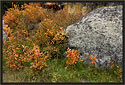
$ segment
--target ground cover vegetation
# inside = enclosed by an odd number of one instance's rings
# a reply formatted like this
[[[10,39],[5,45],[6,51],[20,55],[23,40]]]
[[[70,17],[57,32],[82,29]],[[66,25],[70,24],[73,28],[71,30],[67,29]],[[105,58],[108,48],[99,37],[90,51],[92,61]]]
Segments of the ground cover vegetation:
[[[97,60],[96,56],[92,55],[88,56],[92,63],[84,65],[83,62],[85,61],[80,58],[80,50],[72,49],[67,47],[68,39],[68,38],[65,32],[65,29],[67,26],[76,22],[81,18],[86,15],[89,11],[87,11],[85,6],[84,8],[82,4],[70,4],[70,3],[64,6],[64,8],[60,10],[55,12],[51,9],[45,9],[41,7],[39,3],[29,3],[31,4],[27,4],[21,5],[21,9],[18,5],[13,5],[13,7],[8,9],[3,17],[4,21],[6,25],[3,29],[6,33],[7,35],[7,39],[3,41],[3,82],[54,82],[52,83],[59,82],[86,82],[83,80],[87,80],[87,82],[122,82],[122,68],[117,66],[112,63],[111,67],[110,68],[106,70],[98,68],[94,66],[96,60]]]

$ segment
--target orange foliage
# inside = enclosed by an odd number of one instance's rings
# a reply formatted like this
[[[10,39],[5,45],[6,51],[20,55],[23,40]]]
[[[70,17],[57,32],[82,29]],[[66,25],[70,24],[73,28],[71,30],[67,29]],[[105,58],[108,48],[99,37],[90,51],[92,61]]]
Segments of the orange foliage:
[[[27,4],[22,5],[21,9],[20,7],[16,5],[15,4],[13,8],[11,8],[7,10],[3,18],[4,18],[5,25],[6,24],[8,25],[3,28],[4,29],[7,35],[8,40],[7,38],[6,43],[4,40],[4,45],[3,52],[6,57],[8,66],[13,69],[16,70],[23,68],[27,63],[30,64],[31,68],[31,69],[35,69],[39,70],[46,66],[46,61],[51,57],[57,57],[61,55],[62,56],[63,51],[64,53],[64,48],[67,41],[67,39],[64,28],[65,27],[71,24],[77,20],[82,16],[81,13],[78,13],[76,17],[74,14],[67,14],[69,13],[65,10],[61,10],[57,12],[54,12],[50,10],[45,11],[43,8],[39,7],[41,5],[38,3],[30,3],[29,5]],[[69,63],[73,64],[76,64],[79,60],[78,54],[73,53],[71,56],[72,57],[72,62]],[[36,29],[35,30],[32,35],[31,29],[34,28]],[[39,24],[40,24],[37,28],[34,27]],[[77,53],[74,49],[73,52],[75,52]],[[32,44],[35,43],[34,45]],[[42,48],[41,50],[39,49]]]
[[[22,66],[21,57],[17,54],[13,48],[11,48],[11,52],[8,52],[8,56],[10,57],[6,58],[8,67],[9,67],[15,70],[22,68]]]
[[[31,68],[30,66],[31,69],[40,70],[45,66],[47,66],[46,61],[51,57],[47,54],[46,56],[44,53],[40,52],[40,51],[39,47],[34,44],[33,49],[31,49],[28,51],[30,55],[30,60]]]
[[[73,50],[75,49],[72,50],[68,48],[66,54],[67,52],[67,56],[66,56],[68,59],[66,62],[67,65],[76,65],[77,63],[78,62],[82,61],[83,60],[79,57],[80,55],[80,50]]]
[[[24,4],[24,10],[25,8],[24,12],[23,12],[26,17],[27,22],[32,23],[37,23],[39,19],[40,20],[43,19],[44,15],[43,17],[43,12],[41,8],[39,8],[39,4],[32,3],[28,4],[30,5]]]
[[[93,55],[89,56],[92,61],[91,61],[92,63],[96,64],[97,59],[96,56],[93,56]],[[93,57],[92,56],[93,56]]]
[[[9,10],[7,11],[6,12],[4,18],[5,24],[10,24],[11,23],[12,25],[12,21],[13,23],[16,19],[16,18],[20,13],[19,7],[16,5],[14,5],[14,8],[7,9]]]

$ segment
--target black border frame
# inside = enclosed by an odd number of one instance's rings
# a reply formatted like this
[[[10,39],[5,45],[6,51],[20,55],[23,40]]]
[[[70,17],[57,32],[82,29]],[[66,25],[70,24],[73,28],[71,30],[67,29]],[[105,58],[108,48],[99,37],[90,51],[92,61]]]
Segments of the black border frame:
[[[61,1],[57,0],[1,0],[0,3],[0,8],[1,6],[0,11],[2,14],[0,14],[0,18],[1,18],[0,23],[1,29],[0,30],[1,38],[0,36],[1,43],[0,41],[1,46],[0,44],[1,51],[0,49],[1,58],[0,59],[1,63],[0,67],[1,71],[0,73],[1,75],[1,79],[0,80],[1,84],[13,84],[11,85],[16,84],[107,84],[105,85],[110,84],[116,85],[115,84],[121,85],[125,85],[125,75],[124,70],[125,72],[124,68],[125,70],[124,66],[125,68],[124,58],[125,60],[124,55],[125,55],[124,50],[124,45],[125,41],[124,43],[125,37],[124,36],[125,36],[124,32],[124,28],[125,24],[124,26],[125,16],[125,12],[124,14],[125,10],[124,12],[125,5],[124,7],[125,1],[123,0],[109,0],[111,1],[107,0],[100,1],[98,0],[99,1],[95,0],[83,0],[85,1],[81,0],[78,1],[74,0],[59,0]],[[102,82],[98,83],[67,83],[69,82],[65,83],[31,83],[27,82],[29,83],[23,82],[18,83],[20,82],[15,83],[17,82],[11,83],[3,82],[2,66],[2,49],[3,45],[2,47],[3,43],[3,35],[2,30],[3,32],[2,27],[2,19],[3,11],[2,13],[3,8],[2,4],[5,2],[29,2],[27,3],[32,2],[38,2],[36,3],[41,2],[122,2],[123,7],[123,76],[122,74],[123,78],[122,76],[123,80],[123,83],[107,83],[109,82],[105,83],[100,83]]]

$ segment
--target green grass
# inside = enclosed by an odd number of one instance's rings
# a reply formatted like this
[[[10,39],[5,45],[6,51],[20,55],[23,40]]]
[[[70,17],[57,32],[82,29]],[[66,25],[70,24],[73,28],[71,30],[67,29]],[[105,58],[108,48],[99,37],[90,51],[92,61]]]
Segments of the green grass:
[[[42,69],[42,71],[37,71],[33,73],[31,73],[29,68],[25,67],[26,68],[19,70],[21,71],[13,71],[8,68],[4,65],[3,70],[3,82],[51,82],[55,83],[60,82],[84,82],[84,80],[87,80],[87,82],[122,82],[122,80],[120,78],[118,73],[114,71],[116,71],[121,67],[117,67],[115,66],[114,68],[107,70],[101,69],[86,65],[84,65],[81,63],[77,64],[77,66],[72,69],[70,69],[66,70],[65,67],[65,63],[66,59],[64,58],[60,58],[62,59],[53,59],[48,61],[48,66]]]

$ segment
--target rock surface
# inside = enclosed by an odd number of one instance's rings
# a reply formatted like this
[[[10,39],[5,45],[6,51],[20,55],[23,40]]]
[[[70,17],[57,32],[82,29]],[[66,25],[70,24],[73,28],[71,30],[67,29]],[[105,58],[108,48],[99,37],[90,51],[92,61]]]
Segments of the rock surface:
[[[4,41],[7,37],[6,33],[5,33],[3,29],[3,39]],[[2,27],[5,27],[4,23],[4,19],[2,22]]]
[[[3,31],[3,39],[4,41],[7,37],[6,33]]]
[[[94,10],[89,13],[84,17],[76,23],[71,25],[66,28],[66,33],[68,34],[69,40],[69,47],[71,47],[76,48],[81,50],[81,57],[85,60],[83,61],[87,61],[85,56],[87,55],[88,56],[93,55],[97,55],[98,61],[96,61],[98,66],[109,66],[111,61],[113,61],[117,64],[122,65],[122,56],[123,58],[122,52],[123,46],[122,41],[123,43],[122,34],[122,6],[112,6],[110,7],[106,7],[98,8]]]

